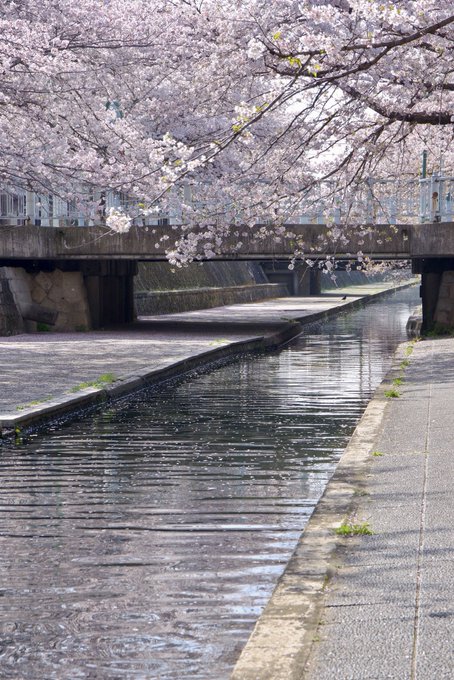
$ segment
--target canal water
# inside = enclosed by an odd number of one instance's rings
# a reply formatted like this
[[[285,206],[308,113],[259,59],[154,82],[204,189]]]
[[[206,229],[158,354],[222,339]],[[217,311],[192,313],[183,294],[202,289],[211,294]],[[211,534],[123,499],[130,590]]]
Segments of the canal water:
[[[415,287],[307,330],[300,338],[280,352],[249,358],[149,392],[67,425],[32,437],[18,446],[4,444],[0,451],[0,678],[23,680],[131,679],[226,680],[256,620],[262,610],[371,395],[387,371],[396,345],[405,339],[405,323],[418,298]]]

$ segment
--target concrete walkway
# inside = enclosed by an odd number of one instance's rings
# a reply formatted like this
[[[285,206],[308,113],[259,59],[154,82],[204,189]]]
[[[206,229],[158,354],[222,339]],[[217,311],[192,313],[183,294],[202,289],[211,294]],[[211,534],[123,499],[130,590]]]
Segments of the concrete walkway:
[[[375,534],[354,539],[354,547],[347,548],[341,567],[327,589],[324,609],[304,678],[312,680],[357,680],[393,678],[397,680],[452,680],[454,674],[454,339],[417,342],[405,373],[405,382],[399,389],[401,397],[389,403],[381,433],[376,440],[375,451],[383,454],[374,458],[365,489],[367,493],[356,512],[356,520],[369,522]]]
[[[366,297],[379,295],[393,287],[390,283],[374,283],[366,286],[351,287],[312,298],[280,298],[252,304],[235,305],[186,313],[143,318],[140,323],[128,329],[71,334],[45,333],[0,338],[0,429],[3,433],[91,405],[99,401],[117,397],[149,384],[183,373],[221,358],[279,345],[301,332],[301,324],[337,312],[340,308],[360,304]],[[105,381],[99,379],[108,374]]]
[[[388,385],[382,385],[366,411],[323,497],[302,536],[299,545],[239,660],[232,677],[237,680],[452,680],[454,673],[454,338],[408,343],[400,349]],[[370,526],[374,534],[339,537],[334,530],[342,523]],[[388,398],[385,392],[391,388],[399,390],[399,398]]]

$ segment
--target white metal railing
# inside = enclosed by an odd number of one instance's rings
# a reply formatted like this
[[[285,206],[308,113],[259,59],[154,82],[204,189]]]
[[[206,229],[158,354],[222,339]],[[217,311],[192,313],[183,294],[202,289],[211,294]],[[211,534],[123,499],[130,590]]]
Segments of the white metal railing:
[[[66,201],[55,195],[45,195],[19,190],[0,191],[0,225],[16,225],[29,224],[37,226],[55,227],[66,226],[91,226],[103,221],[110,208],[120,208],[128,213],[132,207],[134,213],[138,213],[137,202],[132,203],[125,195],[112,191],[104,192],[98,191],[92,197],[91,203],[97,206],[83,210],[78,208],[75,202]],[[132,223],[140,225],[164,225],[180,223],[180,216],[177,212],[173,213],[157,211],[151,215],[135,218]]]
[[[309,210],[302,210],[295,221],[302,223],[324,223],[328,220],[340,224],[350,221],[361,222],[369,224],[396,224],[434,222],[440,221],[447,222],[454,220],[454,178],[434,175],[430,178],[418,180],[414,179],[388,180],[370,178],[360,186],[340,196],[333,195],[326,187],[321,187],[319,197],[313,196]]]
[[[420,180],[420,222],[449,222],[454,220],[454,178],[442,176],[438,173],[434,173],[430,178]]]
[[[340,224],[350,220],[371,224],[387,224],[421,222],[454,222],[454,178],[435,173],[430,177],[422,179],[396,180],[369,179],[353,190],[339,194],[333,185],[325,183],[310,191],[288,211],[287,223],[322,224],[329,222]],[[119,208],[130,214],[140,214],[139,205],[122,193],[110,191],[94,191],[91,197],[91,209],[79,210],[74,202],[69,202],[54,195],[43,195],[21,190],[0,191],[0,225],[11,225],[30,224],[38,226],[89,226],[102,222],[110,208]],[[135,217],[132,223],[145,226],[176,225],[183,222],[182,205],[175,199],[175,206],[170,210]],[[209,212],[207,204],[199,204],[205,214]],[[190,202],[191,198],[185,189],[185,202]],[[192,201],[192,208],[197,210],[197,201]],[[272,219],[263,219],[271,224]]]

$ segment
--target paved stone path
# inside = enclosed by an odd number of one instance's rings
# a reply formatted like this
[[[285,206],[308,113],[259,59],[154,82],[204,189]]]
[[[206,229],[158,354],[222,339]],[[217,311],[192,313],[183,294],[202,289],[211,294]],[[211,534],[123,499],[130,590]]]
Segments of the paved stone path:
[[[307,667],[298,677],[310,680],[452,680],[454,674],[454,338],[417,342],[405,373],[405,381],[399,389],[401,398],[389,400],[382,431],[376,442],[376,451],[384,455],[374,457],[366,486],[367,495],[363,497],[355,519],[369,522],[375,535],[345,539],[347,547],[336,574],[328,585],[324,608]]]

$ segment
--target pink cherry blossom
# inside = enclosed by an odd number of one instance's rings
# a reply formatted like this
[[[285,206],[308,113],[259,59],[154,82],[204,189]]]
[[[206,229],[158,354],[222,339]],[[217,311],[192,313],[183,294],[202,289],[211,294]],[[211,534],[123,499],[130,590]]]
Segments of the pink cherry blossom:
[[[453,173],[453,77],[454,13],[448,0],[404,0],[388,4],[375,0],[175,0],[25,0],[3,3],[0,19],[0,181],[2,190],[21,188],[70,200],[82,211],[92,212],[100,191],[128,195],[128,214],[110,213],[106,220],[113,229],[125,231],[133,218],[159,210],[180,215],[184,226],[169,250],[172,260],[180,263],[220,253],[226,238],[239,228],[250,237],[283,236],[283,225],[292,222],[301,211],[301,202],[323,205],[325,221],[333,221],[336,207],[351,205],[346,218],[351,229],[355,223],[355,201],[363,201],[367,178],[418,178],[421,151],[428,150],[429,169]],[[255,227],[267,220],[265,231]]]

